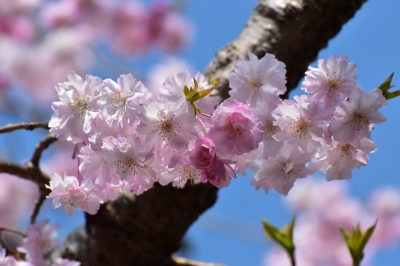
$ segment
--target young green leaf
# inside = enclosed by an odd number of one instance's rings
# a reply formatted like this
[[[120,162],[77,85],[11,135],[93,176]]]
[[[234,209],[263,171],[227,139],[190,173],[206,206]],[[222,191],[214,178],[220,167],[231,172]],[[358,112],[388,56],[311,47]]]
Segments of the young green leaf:
[[[292,265],[293,266],[295,265],[295,258],[294,254],[295,250],[295,247],[293,239],[293,234],[295,223],[295,216],[294,216],[291,222],[287,227],[286,225],[282,231],[278,228],[269,223],[265,220],[262,221],[264,229],[266,233],[269,237],[283,248],[288,254],[290,258]]]
[[[400,90],[392,91],[394,92],[389,92],[389,88],[390,89],[394,87],[394,85],[392,85],[392,81],[394,74],[394,72],[390,74],[390,75],[378,88],[382,91],[382,95],[384,96],[386,100],[392,99],[397,97],[400,96]]]
[[[349,232],[342,228],[340,228],[340,230],[343,236],[350,253],[353,261],[353,266],[359,266],[364,256],[364,249],[372,234],[376,226],[377,222],[377,220],[374,225],[370,227],[363,233],[361,231],[359,223],[351,232]]]

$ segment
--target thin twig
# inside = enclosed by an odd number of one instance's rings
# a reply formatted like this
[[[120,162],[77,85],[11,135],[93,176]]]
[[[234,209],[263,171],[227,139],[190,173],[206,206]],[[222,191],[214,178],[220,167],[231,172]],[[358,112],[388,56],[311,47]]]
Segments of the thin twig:
[[[37,128],[49,129],[48,125],[48,121],[43,121],[45,122],[31,122],[16,124],[9,124],[0,128],[0,133],[4,133],[13,132],[13,131],[22,129],[29,130],[33,130]]]
[[[48,193],[47,189],[43,190],[41,187],[40,191],[40,195],[38,200],[35,205],[34,209],[30,217],[30,224],[34,224],[39,213],[40,209],[42,205],[45,200]]]
[[[0,173],[7,173],[13,175],[32,181],[38,185],[40,194],[30,218],[31,224],[35,222],[40,209],[45,199],[48,194],[48,191],[45,185],[49,182],[50,178],[46,174],[41,171],[39,164],[42,154],[51,144],[57,140],[57,139],[53,133],[50,133],[39,142],[36,147],[30,161],[24,165],[3,161],[0,160]],[[14,129],[20,129],[25,127],[22,124],[13,126]],[[32,123],[33,127],[29,126],[27,128],[32,128],[42,123]]]
[[[10,232],[21,236],[23,237],[27,237],[25,236],[27,235],[17,230],[12,229],[4,227],[0,227],[0,235],[2,231]]]
[[[33,166],[38,167],[43,151],[47,149],[51,144],[57,140],[57,139],[53,133],[51,133],[46,136],[46,137],[42,139],[38,145],[37,145],[30,161],[33,165]]]
[[[43,151],[47,149],[50,145],[56,141],[57,139],[53,133],[50,133],[40,141],[41,142],[37,145],[29,163],[26,165],[34,167],[33,168],[33,172],[37,172],[42,173],[39,166],[39,163],[42,156]],[[39,187],[40,195],[38,200],[36,203],[33,211],[30,218],[30,222],[31,224],[35,223],[36,219],[36,218],[45,199],[48,194],[48,191],[45,185],[48,182],[49,178],[42,178],[44,177],[39,175],[40,179],[36,181]]]

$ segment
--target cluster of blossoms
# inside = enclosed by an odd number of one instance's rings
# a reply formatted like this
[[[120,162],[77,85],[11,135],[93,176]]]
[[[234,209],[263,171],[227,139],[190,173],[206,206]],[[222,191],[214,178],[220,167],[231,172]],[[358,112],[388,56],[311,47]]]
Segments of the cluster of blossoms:
[[[217,106],[218,98],[213,92],[213,85],[198,73],[193,79],[186,70],[166,79],[161,88],[151,92],[138,80],[131,75],[121,75],[117,81],[90,76],[84,79],[72,72],[68,74],[68,81],[58,84],[56,88],[60,101],[53,103],[54,114],[49,123],[50,130],[60,139],[76,144],[79,164],[76,176],[53,174],[48,188],[52,191],[48,197],[53,199],[54,207],[64,206],[70,216],[76,208],[94,215],[102,203],[116,198],[121,191],[140,194],[149,189],[157,182],[163,185],[182,187],[187,183],[208,182],[218,187],[227,187],[238,172],[244,174],[247,166],[256,166],[257,172],[251,183],[267,192],[272,188],[285,196],[297,180],[319,170],[325,172],[328,180],[350,178],[352,170],[368,163],[368,154],[376,149],[370,138],[372,126],[386,120],[378,110],[387,104],[379,88],[366,93],[356,84],[355,63],[348,63],[345,57],[329,57],[327,61],[320,59],[318,68],[309,68],[302,86],[309,95],[295,96],[293,100],[282,100],[279,96],[286,92],[285,65],[268,53],[261,60],[249,52],[250,61],[239,61],[229,79],[231,89],[229,98]]]
[[[33,224],[29,226],[25,235],[17,249],[19,254],[24,254],[25,260],[21,260],[20,256],[16,256],[6,255],[6,250],[1,248],[0,259],[0,265],[11,266],[79,266],[80,262],[70,260],[66,259],[58,258],[51,262],[45,259],[46,255],[53,250],[56,244],[55,239],[57,235],[55,230],[59,227],[56,225],[50,225],[46,219],[44,221]]]
[[[389,247],[397,244],[400,238],[400,192],[392,188],[383,188],[375,190],[366,203],[350,196],[344,182],[335,182],[329,183],[308,179],[297,184],[286,199],[286,203],[297,213],[296,224],[294,231],[294,240],[296,247],[296,262],[300,265],[316,266],[320,265],[331,266],[343,266],[352,265],[352,259],[339,228],[351,230],[359,223],[363,230],[378,221],[373,234],[366,247],[363,263],[369,265],[374,254],[380,249]],[[267,254],[263,265],[278,265],[287,266],[292,265],[283,249],[277,247]]]
[[[11,88],[23,89],[36,98],[47,103],[57,99],[53,89],[53,85],[64,79],[66,74],[72,70],[78,73],[83,73],[96,59],[96,55],[110,49],[116,54],[131,55],[144,54],[151,48],[155,47],[162,51],[169,53],[180,51],[191,39],[191,27],[189,22],[180,14],[176,11],[173,5],[163,1],[157,1],[149,5],[145,5],[138,1],[110,0],[67,0],[51,1],[29,0],[17,0],[15,1],[1,1],[0,6],[0,93],[5,93]],[[46,79],[38,78],[49,72],[53,74]],[[97,49],[97,53],[92,52]]]

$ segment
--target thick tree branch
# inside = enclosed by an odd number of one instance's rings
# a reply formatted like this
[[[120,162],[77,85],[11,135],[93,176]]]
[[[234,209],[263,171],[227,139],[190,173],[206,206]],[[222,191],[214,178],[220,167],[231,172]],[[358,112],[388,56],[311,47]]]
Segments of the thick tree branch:
[[[329,40],[338,34],[344,24],[350,19],[366,0],[259,0],[258,4],[253,12],[244,29],[236,39],[218,52],[207,68],[207,72],[215,69],[213,76],[221,78],[221,83],[217,88],[223,99],[228,98],[228,78],[233,69],[234,64],[240,59],[247,58],[248,50],[261,57],[268,53],[274,54],[278,59],[286,64],[287,70],[287,86],[288,90],[295,88],[307,69],[309,63],[316,59],[319,51],[327,46]]]
[[[180,265],[170,257],[179,247],[180,241],[189,227],[205,210],[213,205],[216,199],[217,189],[210,185],[203,184],[195,186],[188,186],[184,189],[176,189],[169,186],[165,187],[157,186],[134,199],[123,197],[102,206],[100,212],[94,216],[87,216],[84,234],[81,229],[72,234],[63,251],[63,255],[80,261],[86,266],[119,265]],[[326,46],[329,40],[337,34],[343,25],[350,19],[366,0],[260,0],[246,26],[238,38],[218,52],[208,68],[208,72],[213,67],[213,76],[222,78],[218,89],[222,98],[228,98],[228,78],[235,62],[241,58],[245,58],[249,50],[261,57],[267,52],[275,54],[279,60],[285,62],[288,71],[287,76],[287,85],[289,89],[293,89],[302,77],[308,66],[316,57],[319,51]]]

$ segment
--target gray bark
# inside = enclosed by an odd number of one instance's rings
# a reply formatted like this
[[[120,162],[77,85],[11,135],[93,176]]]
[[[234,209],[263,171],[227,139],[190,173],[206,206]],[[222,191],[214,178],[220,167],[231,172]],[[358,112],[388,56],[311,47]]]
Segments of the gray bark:
[[[86,215],[86,225],[72,234],[62,250],[63,256],[81,261],[83,265],[137,265],[201,265],[193,262],[175,260],[171,256],[179,247],[182,238],[189,227],[201,214],[216,202],[218,189],[208,184],[203,184],[194,186],[188,186],[184,189],[176,189],[169,186],[165,187],[157,186],[134,199],[127,197],[122,197],[115,201],[105,204],[95,216]],[[206,71],[213,69],[213,76],[221,79],[217,88],[222,98],[228,98],[228,78],[233,66],[238,59],[247,57],[247,51],[251,51],[260,58],[267,52],[273,54],[287,65],[287,86],[289,91],[295,87],[303,76],[310,62],[314,61],[319,51],[327,45],[328,41],[338,33],[343,26],[367,0],[260,0],[242,33],[234,41],[218,52]]]

